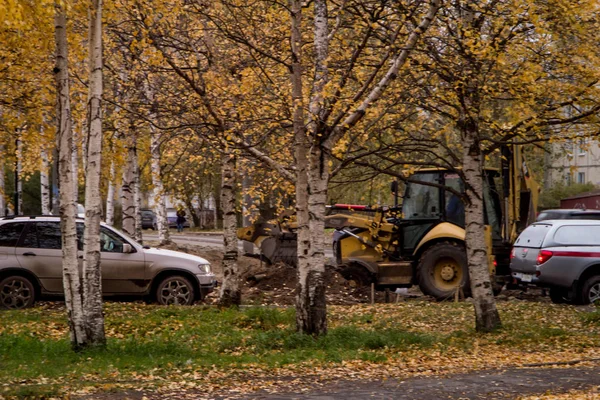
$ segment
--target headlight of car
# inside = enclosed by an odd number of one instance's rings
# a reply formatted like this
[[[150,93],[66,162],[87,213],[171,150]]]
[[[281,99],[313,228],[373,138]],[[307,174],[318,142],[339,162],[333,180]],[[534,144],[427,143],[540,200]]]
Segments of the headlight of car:
[[[211,269],[210,264],[201,264],[197,266],[199,267],[199,269],[203,272],[209,274],[207,273],[211,273]]]

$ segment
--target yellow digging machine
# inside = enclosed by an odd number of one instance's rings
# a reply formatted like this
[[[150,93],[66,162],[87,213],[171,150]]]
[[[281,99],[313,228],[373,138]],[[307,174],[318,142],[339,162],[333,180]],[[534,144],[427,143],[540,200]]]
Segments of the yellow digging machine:
[[[443,169],[421,169],[410,176],[405,185],[401,207],[331,206],[325,225],[335,229],[333,241],[335,267],[342,276],[361,285],[375,284],[377,289],[407,288],[417,284],[422,292],[439,300],[453,298],[460,289],[465,296],[469,294],[469,281],[465,247],[464,206],[456,194],[464,191],[464,183],[457,172]],[[518,146],[504,146],[502,150],[501,169],[485,168],[484,183],[484,207],[487,241],[495,271],[497,288],[501,288],[509,273],[509,257],[512,244],[520,232],[536,218],[539,187],[528,169]],[[261,251],[261,257],[270,262],[282,261],[292,265],[296,264],[296,237],[293,217],[274,223],[261,223],[238,230],[238,238],[254,243]],[[397,184],[393,183],[392,190],[397,192]]]

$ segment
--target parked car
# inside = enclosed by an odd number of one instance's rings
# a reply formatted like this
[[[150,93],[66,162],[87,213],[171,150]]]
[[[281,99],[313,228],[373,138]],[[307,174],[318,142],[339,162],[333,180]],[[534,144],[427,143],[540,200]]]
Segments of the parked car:
[[[142,229],[148,229],[157,230],[157,217],[153,210],[147,209],[142,209],[141,211],[142,223]]]
[[[177,211],[173,209],[168,209],[167,212],[167,216],[169,227],[170,228],[174,228],[178,225],[176,224],[177,218]],[[183,227],[186,228],[190,228],[190,217],[188,213],[186,216],[186,220],[184,223]]]
[[[600,221],[594,220],[548,220],[541,222],[536,222],[525,229],[517,239],[512,250],[510,267],[512,276],[520,283],[531,283],[545,287],[549,287],[551,300],[556,303],[571,303],[584,304],[593,303],[600,300]]]
[[[203,258],[179,252],[143,246],[125,234],[105,224],[101,224],[100,237],[101,247],[102,288],[104,296],[125,295],[133,295],[150,299],[164,305],[174,304],[189,305],[203,298],[216,287],[215,277],[207,260]],[[63,295],[61,234],[59,217],[41,216],[39,217],[7,217],[0,219],[0,308],[8,308],[17,309],[32,306],[36,300],[45,295]],[[77,220],[78,242],[81,260],[83,247],[83,221]]]
[[[85,218],[85,208],[82,204],[78,203],[76,204],[77,210],[77,217],[80,218]]]
[[[548,210],[545,210],[539,213],[537,217],[536,222],[554,219],[589,219],[600,220],[600,210],[567,209],[552,209]]]

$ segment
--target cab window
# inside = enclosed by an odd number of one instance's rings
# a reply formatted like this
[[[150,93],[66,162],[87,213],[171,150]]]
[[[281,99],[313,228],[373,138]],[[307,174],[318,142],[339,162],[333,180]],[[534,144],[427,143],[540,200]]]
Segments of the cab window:
[[[439,187],[428,185],[428,183],[439,185],[438,178],[439,174],[435,173],[416,173],[407,184],[407,188],[405,192],[402,211],[405,219],[419,219],[438,218],[440,215],[440,204]]]

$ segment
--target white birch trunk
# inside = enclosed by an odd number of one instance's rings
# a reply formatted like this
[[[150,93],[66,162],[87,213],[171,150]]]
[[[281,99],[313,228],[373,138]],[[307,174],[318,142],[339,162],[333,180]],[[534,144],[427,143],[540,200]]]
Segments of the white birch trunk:
[[[488,262],[487,247],[485,237],[483,191],[483,158],[475,130],[468,127],[472,124],[467,122],[466,133],[463,138],[463,167],[465,178],[466,194],[468,201],[465,207],[465,222],[467,257],[471,289],[476,318],[476,330],[487,332],[500,327],[501,323],[500,317],[496,307],[490,275]]]
[[[115,166],[114,161],[111,160],[110,171],[110,176],[108,184],[107,196],[106,205],[106,224],[113,226],[114,224],[114,209],[115,187],[115,177],[116,179]]]
[[[49,176],[50,164],[48,158],[48,151],[42,146],[41,153],[40,178],[41,211],[42,215],[51,215],[50,192],[50,185]]]
[[[325,288],[324,227],[325,199],[321,197],[327,193],[328,166],[322,167],[324,160],[321,156],[321,141],[317,134],[320,129],[320,116],[322,112],[323,88],[327,81],[327,69],[326,60],[328,51],[327,34],[327,10],[325,0],[316,0],[314,7],[315,52],[316,56],[315,73],[311,101],[309,105],[310,119],[308,127],[313,143],[307,143],[306,135],[303,127],[304,117],[299,103],[302,93],[300,54],[301,41],[300,34],[301,18],[299,2],[294,1],[292,7],[292,52],[297,54],[298,65],[293,65],[293,96],[295,108],[294,115],[294,125],[296,142],[297,182],[298,252],[298,280],[296,310],[297,329],[304,333],[315,335],[324,335],[327,331]],[[323,210],[318,209],[321,202]],[[322,180],[321,173],[326,175]]]
[[[78,150],[78,146],[77,144],[78,140],[78,136],[76,128],[73,132],[73,139],[71,152],[72,172],[74,185],[74,189],[73,194],[75,203],[78,203],[79,177],[79,173]]]
[[[128,144],[126,161],[123,172],[121,200],[122,208],[122,228],[124,232],[131,236],[135,236],[135,203],[134,198],[135,184],[136,154],[136,150],[133,138],[129,138],[130,143]]]
[[[16,140],[16,159],[17,157],[16,166],[16,175],[18,178],[16,190],[17,194],[17,203],[18,215],[23,215],[23,183],[22,185],[23,177],[22,171],[23,169],[23,144],[20,138],[21,129],[19,129],[19,136]]]
[[[59,155],[60,205],[63,265],[63,280],[65,299],[69,322],[72,348],[79,349],[87,344],[87,337],[85,329],[85,318],[83,308],[82,290],[77,255],[76,212],[76,205],[73,199],[74,182],[73,182],[71,153],[72,145],[72,133],[69,91],[68,56],[66,32],[66,14],[60,5],[56,2],[55,33],[57,51],[55,71],[58,97],[57,107]]]
[[[135,226],[133,238],[142,244],[142,229],[141,206],[141,186],[140,171],[136,150],[135,154],[134,183],[133,197],[134,201],[134,214]]]
[[[162,180],[160,160],[161,156],[160,151],[161,134],[151,125],[151,171],[153,187],[154,209],[157,221],[158,239],[161,245],[166,244],[170,242],[170,238],[163,182]]]
[[[5,166],[4,161],[6,158],[6,152],[4,144],[0,144],[0,216],[6,216],[6,197],[5,174]]]
[[[324,287],[318,287],[318,281],[323,278],[319,271],[325,265],[317,266],[311,264],[316,261],[311,238],[309,211],[308,154],[308,146],[304,121],[304,115],[301,55],[302,41],[301,33],[302,13],[302,5],[300,0],[291,0],[292,41],[292,74],[291,78],[292,88],[294,137],[295,137],[296,181],[296,210],[298,226],[298,272],[296,307],[296,318],[297,330],[304,333],[317,335],[327,333],[325,302],[321,292]],[[323,299],[322,304],[318,299]],[[317,282],[317,288],[313,285]],[[312,303],[315,299],[318,303]]]
[[[89,47],[89,84],[87,133],[87,160],[84,160],[86,168],[85,204],[84,257],[83,265],[84,277],[84,306],[86,321],[86,330],[89,341],[88,345],[95,346],[104,346],[106,342],[104,328],[100,260],[100,224],[102,216],[102,199],[100,190],[102,143],[102,103],[103,81],[102,71],[103,67],[102,58],[102,0],[93,0],[90,12]]]
[[[217,224],[218,218],[218,214],[217,199],[215,194],[214,191],[211,194],[212,203],[213,207],[213,229],[217,229],[218,227],[218,222]]]
[[[225,153],[223,156],[222,166],[221,204],[223,211],[223,232],[224,256],[222,261],[223,275],[223,283],[220,291],[219,304],[226,307],[241,304],[241,294],[239,282],[240,278],[237,262],[238,256],[237,236],[236,235],[237,222],[235,202],[235,190],[236,186],[235,171],[236,161],[234,155]]]

